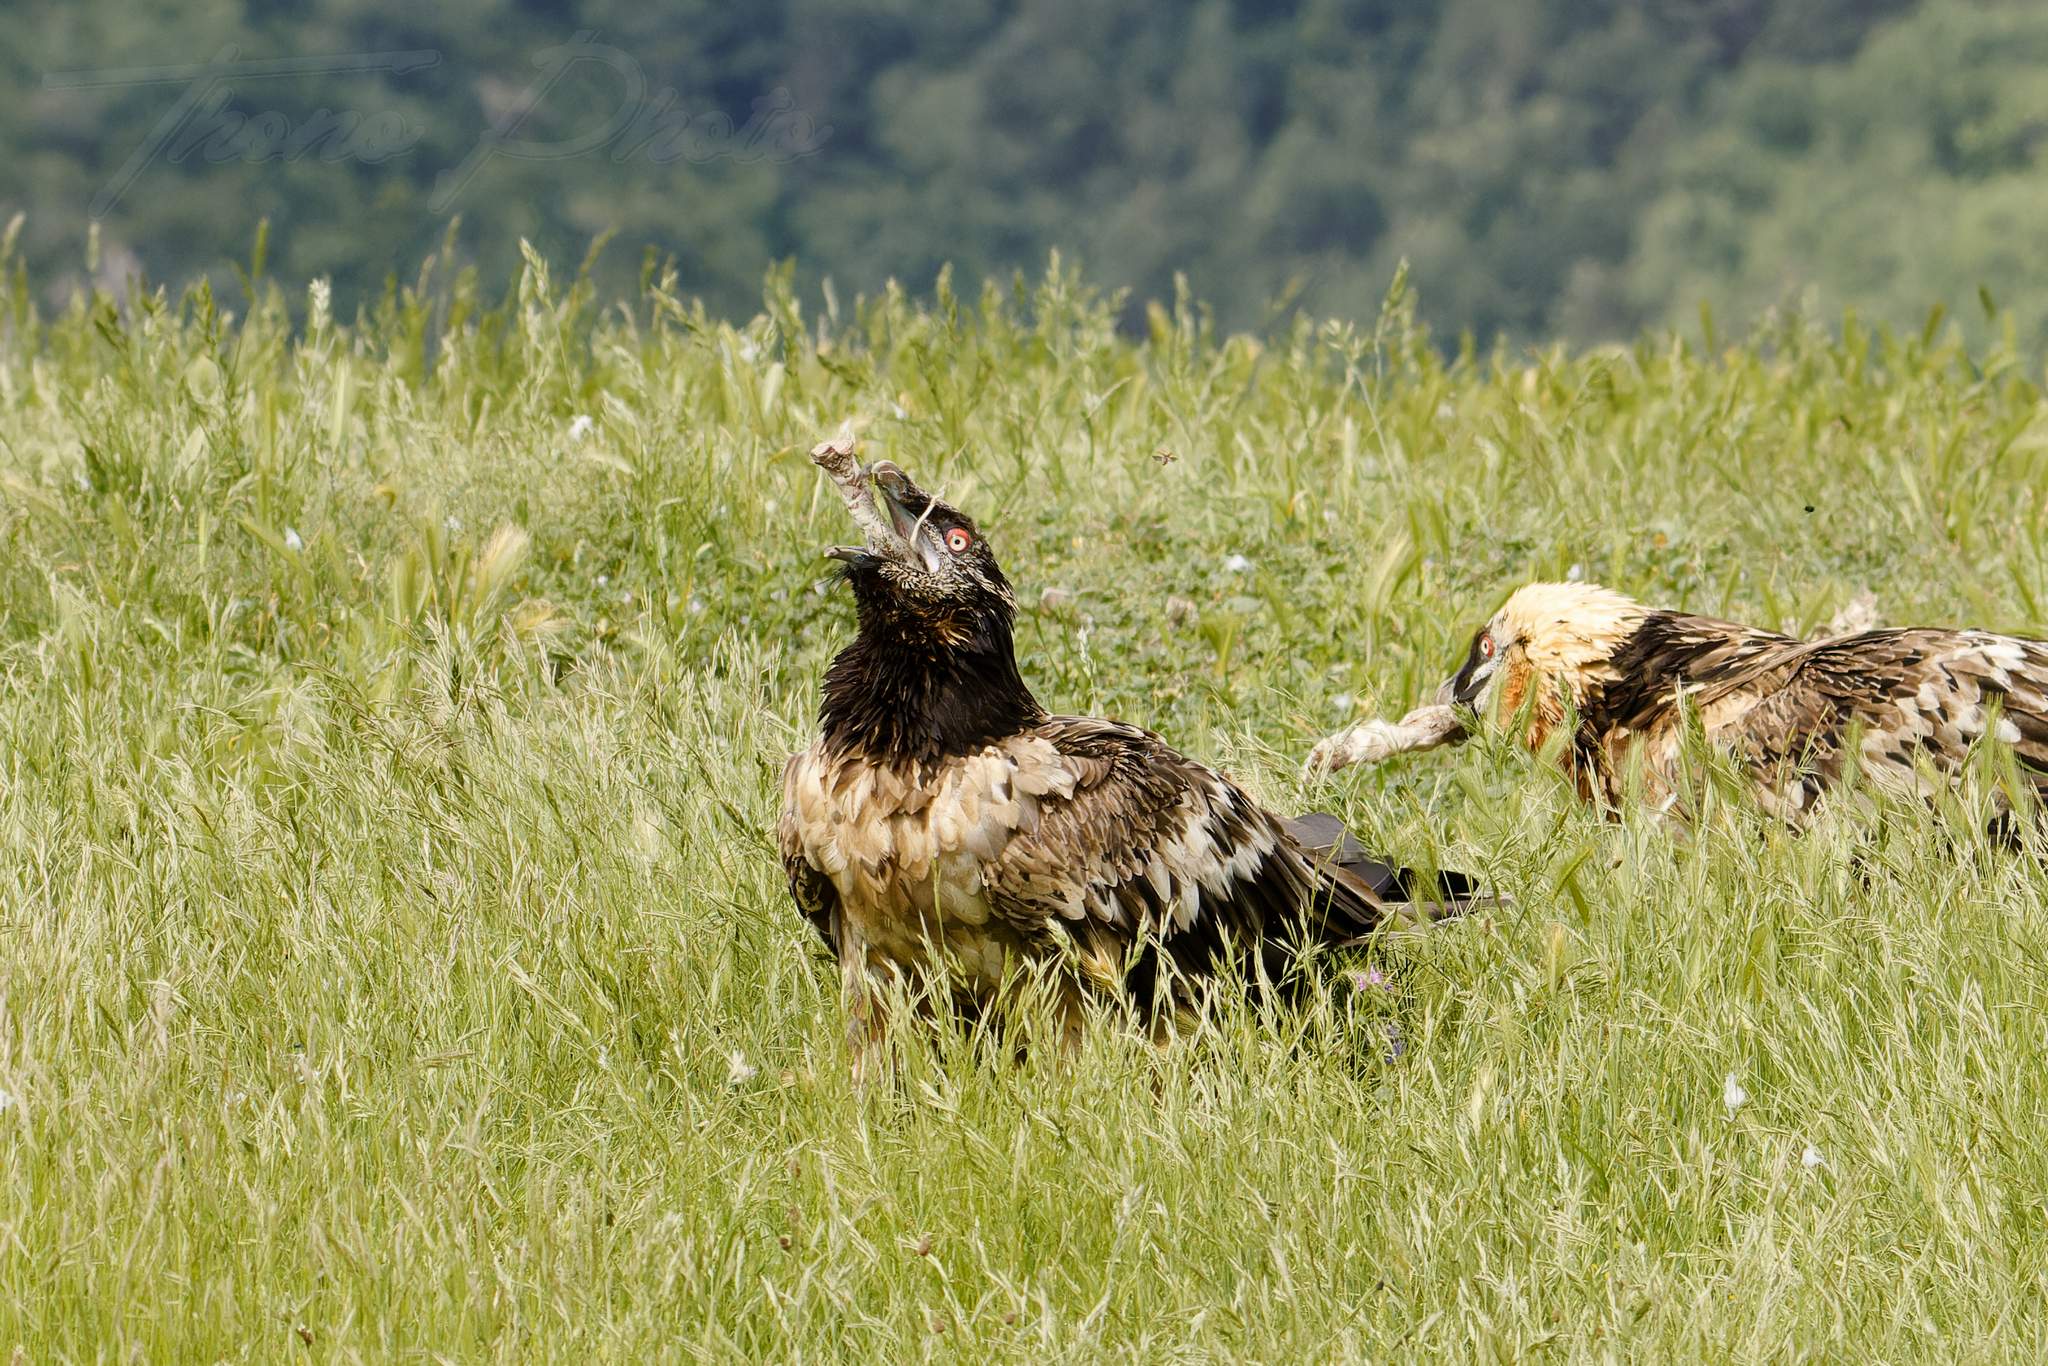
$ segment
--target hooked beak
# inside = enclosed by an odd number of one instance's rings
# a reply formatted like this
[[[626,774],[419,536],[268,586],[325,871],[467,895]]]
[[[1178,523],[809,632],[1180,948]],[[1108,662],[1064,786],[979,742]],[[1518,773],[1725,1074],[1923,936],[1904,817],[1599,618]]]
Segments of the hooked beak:
[[[1483,696],[1492,672],[1467,669],[1443,683],[1439,688],[1435,700],[1442,705],[1453,705],[1469,708],[1475,707]]]
[[[1461,742],[1473,732],[1477,711],[1494,673],[1494,660],[1482,659],[1476,642],[1470,655],[1455,675],[1448,679],[1437,689],[1434,700],[1436,705],[1456,708],[1464,718],[1463,732],[1456,738]]]
[[[1436,704],[1472,708],[1478,705],[1499,664],[1489,626],[1475,634],[1466,656],[1455,674],[1437,690]]]
[[[1441,685],[1436,694],[1436,702],[1441,705],[1451,705],[1467,709],[1475,709],[1483,697],[1492,675],[1491,670],[1480,670],[1467,668]]]
[[[928,572],[936,574],[947,568],[948,560],[938,533],[927,521],[932,501],[899,467],[888,461],[879,461],[869,469],[892,531],[907,559],[914,555]]]

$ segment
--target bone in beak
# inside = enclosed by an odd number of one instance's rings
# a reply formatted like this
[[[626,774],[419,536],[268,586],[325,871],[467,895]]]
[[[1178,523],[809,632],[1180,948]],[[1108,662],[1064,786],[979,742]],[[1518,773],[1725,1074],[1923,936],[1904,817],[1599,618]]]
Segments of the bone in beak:
[[[857,441],[849,426],[842,428],[838,435],[814,446],[810,453],[810,460],[825,472],[839,493],[856,525],[865,533],[871,545],[887,544],[896,539],[887,519],[877,506],[865,472],[855,457]]]

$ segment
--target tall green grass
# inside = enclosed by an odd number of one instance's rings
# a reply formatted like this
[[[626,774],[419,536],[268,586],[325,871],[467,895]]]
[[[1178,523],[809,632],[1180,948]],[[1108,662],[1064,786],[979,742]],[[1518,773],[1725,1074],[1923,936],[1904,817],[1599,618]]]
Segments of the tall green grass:
[[[1509,585],[1575,570],[1651,599],[1806,630],[1868,586],[1888,619],[2041,629],[2048,599],[2048,419],[2037,370],[2013,353],[1785,318],[1712,351],[1670,335],[1607,351],[1439,355],[1396,290],[1374,324],[1302,324],[1264,341],[1218,335],[1191,301],[1153,310],[1142,341],[1117,334],[1117,305],[1062,270],[962,297],[798,300],[779,276],[743,325],[708,316],[663,272],[621,301],[533,260],[503,304],[436,266],[353,321],[252,275],[240,298],[142,293],[39,316],[18,270],[0,268],[0,763],[0,1349],[22,1360],[1263,1359],[2039,1360],[2048,1353],[2048,875],[1985,847],[1969,809],[1860,811],[1795,840],[1722,791],[1687,838],[1635,817],[1604,825],[1527,759],[1480,745],[1301,791],[1292,774],[1308,743],[1363,708],[1398,710],[1439,679]],[[781,758],[807,740],[818,677],[851,617],[816,551],[847,533],[804,452],[850,416],[869,442],[981,517],[1021,592],[1024,669],[1049,705],[1143,721],[1284,808],[1327,806],[1399,856],[1481,869],[1516,905],[1386,946],[1391,992],[1333,972],[1319,997],[1285,1013],[1236,1006],[1164,1053],[1105,1024],[1074,1061],[1010,1065],[950,1036],[911,1048],[900,1088],[851,1093],[834,979],[787,901],[769,844]]]

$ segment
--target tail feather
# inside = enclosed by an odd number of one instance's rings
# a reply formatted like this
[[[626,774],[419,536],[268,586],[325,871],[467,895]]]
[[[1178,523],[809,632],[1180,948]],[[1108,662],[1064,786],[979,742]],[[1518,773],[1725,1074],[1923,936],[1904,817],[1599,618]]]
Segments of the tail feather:
[[[1441,871],[1435,875],[1434,886],[1420,888],[1421,875],[1412,869],[1395,866],[1373,857],[1336,816],[1316,811],[1283,821],[1288,831],[1335,883],[1353,892],[1362,889],[1379,902],[1386,903],[1391,917],[1400,923],[1447,918],[1476,907],[1499,904],[1499,899],[1486,894],[1477,879],[1463,872]]]

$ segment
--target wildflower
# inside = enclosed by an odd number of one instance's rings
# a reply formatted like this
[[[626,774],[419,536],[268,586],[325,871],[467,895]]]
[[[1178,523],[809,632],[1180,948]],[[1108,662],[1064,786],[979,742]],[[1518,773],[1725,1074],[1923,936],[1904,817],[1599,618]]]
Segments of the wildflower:
[[[1351,694],[1337,694],[1332,700],[1332,707],[1340,715],[1347,714],[1352,710],[1355,700]]]
[[[283,542],[287,549],[294,552],[303,551],[304,543],[300,534],[294,528],[286,526],[283,536]]]
[[[0,1089],[0,1113],[4,1113],[16,1104],[17,1098],[11,1093]]]
[[[1731,1072],[1726,1075],[1724,1083],[1723,1101],[1725,1106],[1731,1115],[1749,1099],[1748,1092],[1739,1084],[1736,1073]]]
[[[1566,577],[1568,581],[1577,582],[1583,580],[1585,576],[1585,569],[1583,563],[1574,563],[1566,570]]]
[[[1809,1170],[1823,1168],[1827,1165],[1824,1156],[1817,1147],[1809,1142],[1805,1147],[1801,1157],[1802,1166]]]
[[[1252,560],[1240,553],[1232,553],[1223,562],[1223,567],[1227,572],[1236,573],[1248,572],[1252,567]]]
[[[758,1068],[750,1062],[739,1049],[733,1049],[728,1058],[728,1084],[735,1087],[744,1085],[752,1080],[758,1073]]]
[[[593,420],[587,415],[578,414],[572,420],[567,431],[568,440],[572,442],[581,442],[588,436],[593,427]]]
[[[1354,991],[1378,990],[1391,992],[1394,988],[1386,975],[1375,966],[1349,972],[1350,984]]]

